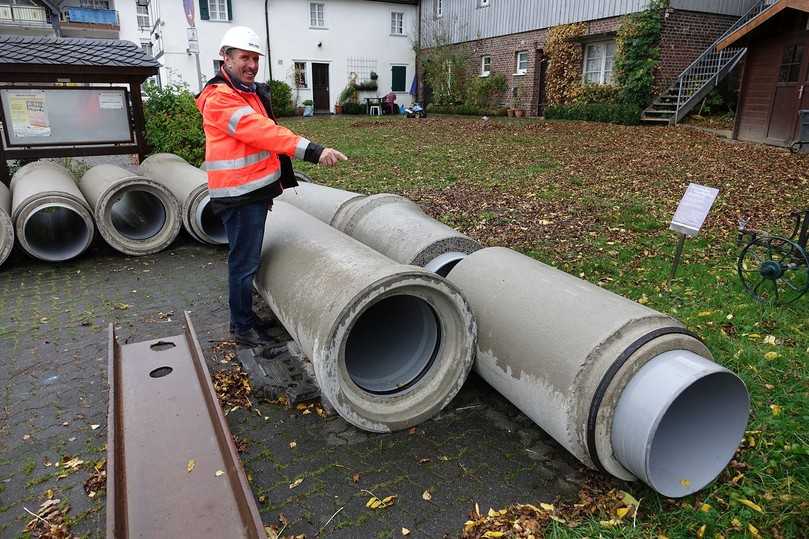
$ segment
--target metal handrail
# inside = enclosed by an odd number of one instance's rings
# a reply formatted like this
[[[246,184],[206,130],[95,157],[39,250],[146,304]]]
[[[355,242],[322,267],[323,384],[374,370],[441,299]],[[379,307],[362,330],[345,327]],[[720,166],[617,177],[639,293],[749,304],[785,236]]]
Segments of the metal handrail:
[[[675,116],[675,122],[679,120],[681,111],[691,98],[697,94],[708,84],[713,80],[718,84],[719,76],[725,67],[740,58],[747,50],[742,47],[730,47],[717,52],[716,48],[719,43],[739,28],[777,3],[777,0],[761,0],[754,5],[732,25],[709,47],[687,67],[683,70],[676,80],[677,96]]]

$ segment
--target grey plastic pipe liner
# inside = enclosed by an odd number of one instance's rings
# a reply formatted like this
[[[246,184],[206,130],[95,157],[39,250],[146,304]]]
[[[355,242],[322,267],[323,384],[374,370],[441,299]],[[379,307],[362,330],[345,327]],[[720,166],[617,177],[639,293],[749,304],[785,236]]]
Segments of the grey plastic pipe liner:
[[[390,194],[382,194],[367,196],[317,185],[307,184],[295,190],[286,190],[283,200],[290,203],[398,262],[424,267],[443,276],[466,255],[481,248],[478,242],[426,215],[417,204],[401,196]]]
[[[136,256],[156,253],[168,247],[176,238],[179,233],[181,223],[179,202],[167,188],[155,181],[122,168],[107,163],[93,167],[86,172],[79,181],[79,187],[93,209],[98,230],[110,246],[122,253]]]
[[[418,424],[439,412],[457,394],[471,369],[477,334],[476,324],[468,305],[455,286],[440,277],[421,268],[398,264],[291,205],[278,200],[270,213],[266,227],[261,266],[255,279],[256,288],[312,363],[322,395],[345,420],[362,429],[374,432],[396,431]]]
[[[36,161],[21,167],[11,178],[12,208],[11,214],[18,242],[25,251],[36,258],[47,261],[65,261],[80,255],[89,247],[93,239],[95,230],[89,205],[78,188],[75,179],[67,169],[55,163],[47,161]]]
[[[0,182],[0,267],[6,261],[12,250],[14,242],[14,229],[11,217],[11,193],[4,183]]]
[[[226,232],[222,220],[211,211],[206,172],[190,164],[182,158],[174,154],[164,153],[158,153],[146,158],[140,166],[141,173],[146,176],[158,182],[171,191],[181,204],[181,215],[184,228],[195,240],[212,245],[223,245],[228,243]]]
[[[741,379],[713,362],[709,350],[678,321],[509,249],[487,248],[468,255],[453,268],[447,278],[459,288],[471,305],[480,329],[475,369],[491,385],[586,465],[626,480],[640,479],[666,496],[684,496],[699,490],[716,477],[729,462],[743,436],[749,413],[749,396]]]

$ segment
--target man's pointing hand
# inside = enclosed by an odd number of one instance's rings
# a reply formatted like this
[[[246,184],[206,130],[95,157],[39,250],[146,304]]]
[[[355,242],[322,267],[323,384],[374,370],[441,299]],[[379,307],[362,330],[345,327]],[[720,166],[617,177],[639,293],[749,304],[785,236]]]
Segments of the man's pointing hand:
[[[348,160],[346,156],[340,152],[334,149],[330,148],[325,148],[322,152],[319,161],[319,165],[332,166],[336,164],[340,161]]]

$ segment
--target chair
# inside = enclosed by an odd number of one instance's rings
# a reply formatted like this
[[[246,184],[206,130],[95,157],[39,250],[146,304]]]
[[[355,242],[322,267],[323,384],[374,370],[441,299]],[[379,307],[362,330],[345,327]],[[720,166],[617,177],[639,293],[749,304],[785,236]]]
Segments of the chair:
[[[374,105],[370,105],[369,108],[369,115],[374,115],[381,116],[382,114],[381,110],[381,106],[376,104]]]

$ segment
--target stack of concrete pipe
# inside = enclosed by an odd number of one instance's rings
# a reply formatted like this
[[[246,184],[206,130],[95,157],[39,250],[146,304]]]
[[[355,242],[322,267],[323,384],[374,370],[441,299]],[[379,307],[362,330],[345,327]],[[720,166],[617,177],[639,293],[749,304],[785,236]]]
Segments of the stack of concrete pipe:
[[[144,160],[140,167],[143,174],[169,189],[180,202],[182,220],[185,230],[198,241],[212,245],[228,244],[227,236],[222,222],[213,212],[210,207],[210,197],[208,193],[207,174],[202,170],[193,166],[177,155],[166,153],[160,153],[151,156]]]
[[[135,256],[151,254],[163,250],[175,240],[180,230],[180,208],[177,199],[167,188],[155,181],[110,164],[101,164],[93,167],[86,172],[79,181],[79,188],[91,205],[99,232],[110,246],[122,253]]]
[[[10,255],[14,242],[14,229],[11,217],[11,194],[8,188],[0,181],[0,267]]]
[[[78,256],[88,248],[94,236],[94,226],[90,208],[70,172],[56,163],[45,161],[37,161],[21,167],[11,178],[12,209],[11,214],[20,246],[31,255],[44,261],[64,261]]]
[[[374,308],[374,300],[360,295],[361,283],[378,281],[383,261],[403,272],[415,262],[447,277],[433,277],[460,301],[469,301],[478,329],[475,369],[483,378],[586,465],[626,480],[640,479],[665,496],[682,497],[702,489],[720,473],[732,457],[745,430],[749,412],[749,394],[739,377],[712,361],[710,350],[678,321],[506,248],[478,249],[474,242],[423,214],[417,207],[389,194],[369,197],[309,184],[287,192],[281,198],[375,249],[361,249],[340,233],[279,201],[269,218],[257,287],[288,330],[312,359],[325,396],[349,422],[372,431],[408,427],[407,421],[375,422],[371,417],[402,413],[401,404],[412,405],[419,400],[406,401],[412,387],[406,383],[422,355],[405,329],[425,325],[420,309],[395,306]],[[358,420],[354,402],[363,402],[368,416]],[[350,354],[355,350],[369,350],[368,363]],[[346,345],[355,330],[360,347]],[[409,376],[399,377],[405,364],[411,369]],[[430,383],[427,373],[414,385]],[[432,309],[440,324],[444,312]]]

